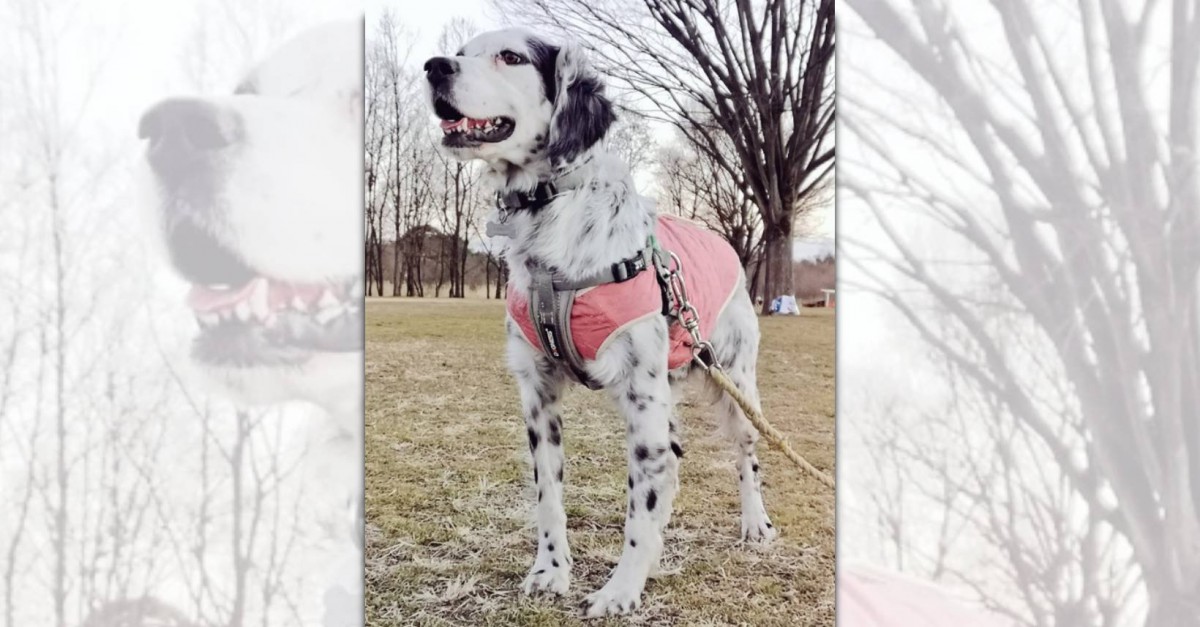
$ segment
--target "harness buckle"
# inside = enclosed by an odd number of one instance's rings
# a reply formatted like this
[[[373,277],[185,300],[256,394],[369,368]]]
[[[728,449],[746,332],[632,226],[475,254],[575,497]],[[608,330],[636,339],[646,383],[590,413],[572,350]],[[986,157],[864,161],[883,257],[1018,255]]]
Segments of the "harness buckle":
[[[613,264],[612,271],[614,282],[619,283],[629,280],[635,277],[646,268],[644,257],[640,254],[639,256]]]

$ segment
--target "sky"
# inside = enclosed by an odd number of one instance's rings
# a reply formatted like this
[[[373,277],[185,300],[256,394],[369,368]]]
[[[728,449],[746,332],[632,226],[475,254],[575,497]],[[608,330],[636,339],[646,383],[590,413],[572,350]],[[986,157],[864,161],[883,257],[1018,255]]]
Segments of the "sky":
[[[390,7],[408,28],[413,29],[413,60],[422,60],[435,54],[437,39],[444,25],[454,18],[460,16],[469,18],[482,30],[505,27],[504,21],[488,0],[439,0],[435,2],[413,2],[409,0],[365,0],[368,40],[374,24],[384,9]],[[835,213],[832,203],[816,209],[809,223],[811,235],[797,242],[795,248],[796,258],[810,258],[832,252],[835,229]],[[672,133],[665,125],[651,123],[652,131],[658,141],[665,142],[670,140]]]

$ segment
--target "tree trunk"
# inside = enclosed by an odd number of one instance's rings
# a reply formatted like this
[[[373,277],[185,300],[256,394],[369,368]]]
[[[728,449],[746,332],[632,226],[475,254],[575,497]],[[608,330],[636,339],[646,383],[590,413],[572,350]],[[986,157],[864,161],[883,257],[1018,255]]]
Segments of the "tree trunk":
[[[794,294],[794,282],[792,256],[792,241],[790,220],[786,220],[781,224],[768,225],[764,233],[764,261],[765,275],[763,283],[763,314],[769,313],[771,303],[777,296]]]
[[[506,279],[506,262],[502,258],[497,261],[497,275],[495,293],[495,298],[498,300],[504,297],[502,294],[502,290]]]

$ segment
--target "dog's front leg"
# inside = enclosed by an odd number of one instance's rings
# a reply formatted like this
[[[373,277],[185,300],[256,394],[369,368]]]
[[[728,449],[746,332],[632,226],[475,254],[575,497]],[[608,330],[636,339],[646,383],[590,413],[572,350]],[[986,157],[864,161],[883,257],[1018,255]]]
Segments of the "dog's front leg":
[[[670,518],[673,499],[677,488],[678,456],[681,452],[678,445],[672,446],[671,419],[672,404],[671,389],[667,375],[666,323],[659,319],[630,329],[625,342],[617,343],[603,359],[624,361],[623,375],[608,388],[627,423],[628,500],[623,553],[607,584],[584,601],[584,613],[588,617],[627,613],[640,605],[641,595],[648,576],[658,565],[663,546],[663,532]]]
[[[571,558],[566,535],[566,516],[562,500],[564,473],[564,457],[562,443],[561,399],[565,380],[560,370],[545,357],[531,348],[510,321],[508,353],[511,369],[518,383],[532,461],[532,473],[537,496],[536,514],[537,528],[537,555],[523,586],[526,595],[541,591],[563,594],[569,590]]]

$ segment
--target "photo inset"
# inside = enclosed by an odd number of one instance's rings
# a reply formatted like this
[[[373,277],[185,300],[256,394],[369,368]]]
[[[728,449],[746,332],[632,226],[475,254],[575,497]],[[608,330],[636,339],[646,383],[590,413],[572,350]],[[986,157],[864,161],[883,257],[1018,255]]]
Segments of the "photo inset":
[[[377,624],[578,624],[585,619],[623,617],[647,624],[833,625],[834,612],[834,385],[833,2],[782,0],[748,4],[549,1],[487,2],[464,0],[427,7],[381,3],[367,16],[365,128],[366,206],[366,615]]]

